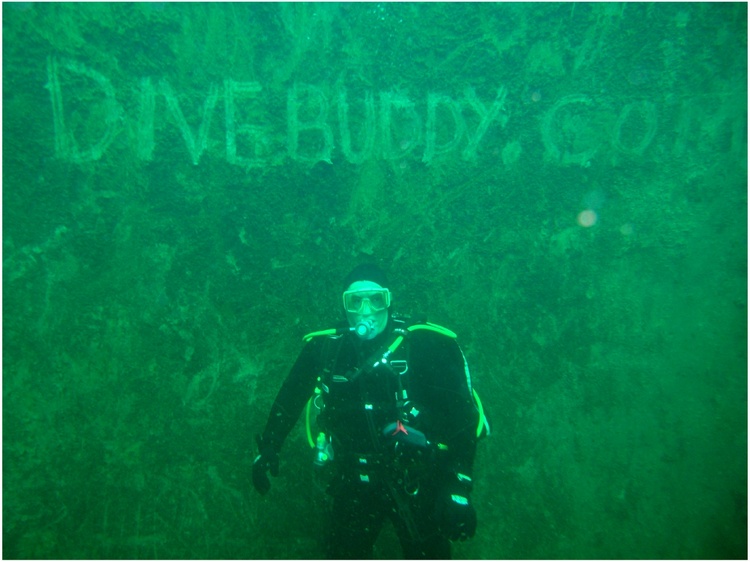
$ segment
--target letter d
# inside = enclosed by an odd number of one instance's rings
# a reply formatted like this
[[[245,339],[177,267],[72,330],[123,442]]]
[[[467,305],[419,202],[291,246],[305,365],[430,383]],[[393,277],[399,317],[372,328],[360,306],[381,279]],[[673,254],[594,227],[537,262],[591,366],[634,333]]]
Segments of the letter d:
[[[59,61],[53,57],[48,57],[48,81],[46,88],[50,90],[53,114],[55,142],[55,153],[58,158],[78,163],[98,160],[112,141],[117,133],[116,126],[122,114],[122,107],[117,103],[112,85],[104,76],[80,63],[64,59]],[[79,145],[71,131],[66,126],[59,72],[59,66],[67,71],[93,80],[104,93],[105,97],[101,104],[104,111],[104,131],[96,142],[90,143],[90,147],[84,150]],[[89,121],[94,121],[93,116],[89,115]],[[88,129],[89,122],[82,124]]]

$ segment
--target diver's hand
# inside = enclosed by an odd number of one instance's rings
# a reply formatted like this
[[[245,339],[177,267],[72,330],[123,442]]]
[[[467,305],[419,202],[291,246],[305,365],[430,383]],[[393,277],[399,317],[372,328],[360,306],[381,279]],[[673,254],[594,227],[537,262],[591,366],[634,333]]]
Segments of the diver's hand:
[[[464,541],[474,536],[476,530],[477,522],[476,513],[467,496],[461,496],[457,494],[452,494],[447,496],[443,496],[439,502],[437,513],[440,531],[447,538],[452,541]]]
[[[256,436],[256,440],[259,448],[259,453],[254,460],[252,470],[252,479],[254,487],[260,494],[264,495],[270,490],[271,484],[267,474],[270,470],[271,475],[275,477],[279,475],[279,460],[278,451],[274,448],[264,443],[260,436]]]

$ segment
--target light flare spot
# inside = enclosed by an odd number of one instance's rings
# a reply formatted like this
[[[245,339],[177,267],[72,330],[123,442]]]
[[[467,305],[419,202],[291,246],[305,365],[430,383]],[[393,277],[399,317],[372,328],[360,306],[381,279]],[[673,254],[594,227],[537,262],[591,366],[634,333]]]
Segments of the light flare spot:
[[[587,209],[580,212],[577,217],[577,221],[580,226],[587,228],[594,226],[596,223],[598,218],[596,212],[590,209]]]

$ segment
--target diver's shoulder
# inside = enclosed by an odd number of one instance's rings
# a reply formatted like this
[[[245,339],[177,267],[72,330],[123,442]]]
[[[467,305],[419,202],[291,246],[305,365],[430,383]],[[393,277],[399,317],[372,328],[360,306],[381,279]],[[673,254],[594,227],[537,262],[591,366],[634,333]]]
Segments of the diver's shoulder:
[[[410,338],[423,341],[452,341],[457,338],[457,334],[448,328],[444,326],[427,320],[423,315],[422,317],[411,318],[402,320],[402,326],[408,333]]]

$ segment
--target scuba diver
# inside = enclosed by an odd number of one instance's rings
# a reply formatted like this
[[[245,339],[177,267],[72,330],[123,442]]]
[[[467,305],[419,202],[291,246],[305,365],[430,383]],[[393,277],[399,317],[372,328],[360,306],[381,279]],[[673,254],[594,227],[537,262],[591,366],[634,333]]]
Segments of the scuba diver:
[[[343,303],[346,321],[338,328],[306,335],[305,345],[275,399],[263,434],[256,437],[259,452],[253,463],[252,476],[254,487],[263,495],[271,489],[267,472],[276,477],[279,472],[279,451],[301,413],[306,410],[308,441],[315,450],[315,465],[331,467],[333,475],[326,491],[333,497],[330,527],[325,552],[332,559],[372,559],[373,547],[386,518],[392,521],[406,558],[449,559],[451,554],[451,541],[466,540],[475,534],[477,519],[471,500],[473,463],[478,439],[490,431],[478,397],[472,388],[467,362],[451,331],[426,321],[412,322],[390,315],[391,295],[385,273],[375,265],[365,264],[356,267],[343,281]],[[311,412],[317,412],[318,434],[311,432]]]

